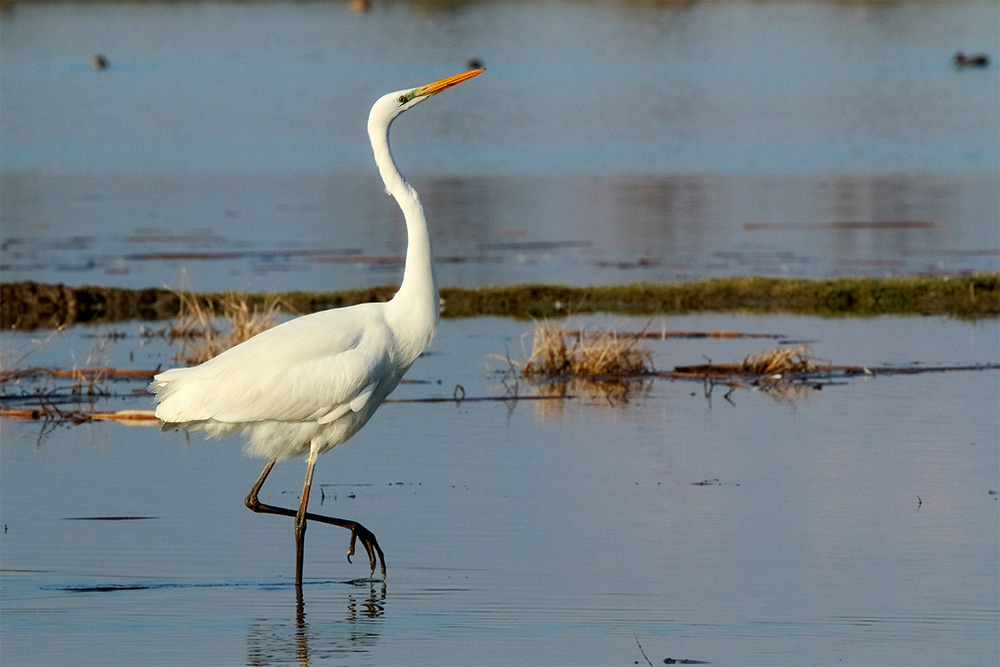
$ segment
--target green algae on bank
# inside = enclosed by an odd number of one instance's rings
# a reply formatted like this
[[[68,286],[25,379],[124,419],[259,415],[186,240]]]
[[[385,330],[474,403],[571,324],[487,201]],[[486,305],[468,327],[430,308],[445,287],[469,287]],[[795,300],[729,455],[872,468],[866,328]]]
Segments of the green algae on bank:
[[[456,317],[480,315],[493,315],[538,318],[581,313],[608,312],[638,315],[680,314],[702,312],[790,313],[829,316],[847,315],[862,316],[885,314],[942,314],[973,317],[1000,314],[1000,273],[945,277],[918,276],[910,277],[876,278],[861,277],[820,280],[755,277],[724,278],[675,283],[588,287],[568,287],[556,285],[524,285],[473,290],[441,289],[446,315]]]
[[[850,277],[818,280],[758,277],[725,278],[665,284],[640,283],[616,286],[577,287],[539,284],[473,288],[442,287],[440,291],[443,317],[499,316],[528,319],[601,312],[635,315],[659,315],[711,312],[786,313],[821,316],[942,315],[961,317],[994,317],[1000,314],[1000,272],[957,276]],[[0,327],[6,329],[52,328],[80,323],[105,323],[137,319],[160,320],[176,317],[182,302],[177,292],[156,287],[136,290],[95,286],[69,287],[62,284],[0,283]],[[298,314],[371,301],[387,301],[398,288],[388,286],[329,292],[294,292],[246,295],[251,307],[276,299]],[[197,295],[207,306],[214,307],[223,302],[224,294],[206,293]]]

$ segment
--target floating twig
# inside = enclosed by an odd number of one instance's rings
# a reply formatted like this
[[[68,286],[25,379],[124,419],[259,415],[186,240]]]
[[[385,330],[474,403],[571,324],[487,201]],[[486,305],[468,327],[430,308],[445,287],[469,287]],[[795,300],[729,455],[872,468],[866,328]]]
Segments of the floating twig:
[[[76,410],[64,411],[52,406],[41,406],[34,408],[0,408],[0,417],[19,419],[36,420],[42,419],[58,422],[70,422],[78,424],[94,421],[112,421],[132,425],[151,425],[161,423],[152,410],[123,410],[110,412],[104,411],[90,411]]]
[[[818,377],[848,377],[862,375],[870,376],[885,375],[907,375],[940,372],[965,371],[1000,370],[1000,364],[987,364],[940,366],[909,366],[905,367],[889,366],[861,366],[826,364],[819,366],[814,366],[811,370],[794,372],[790,374],[798,379],[814,379]],[[646,375],[674,379],[700,380],[723,379],[741,375],[741,364],[712,363],[693,366],[677,366],[671,371],[654,371]]]
[[[653,667],[653,664],[645,653],[639,641],[637,636],[635,636],[635,639],[640,652],[650,667]]]
[[[738,332],[730,331],[650,331],[645,329],[637,332],[617,332],[618,336],[624,338],[665,339],[671,338],[692,339],[715,338],[725,339],[748,338],[782,339],[786,336],[779,334]],[[587,335],[583,330],[567,330],[564,335],[579,337]]]
[[[19,379],[35,377],[68,378],[76,380],[83,379],[90,380],[95,379],[106,380],[149,379],[159,371],[159,369],[136,369],[103,367],[89,368],[61,369],[52,368],[33,367],[31,368],[0,372],[0,383]]]

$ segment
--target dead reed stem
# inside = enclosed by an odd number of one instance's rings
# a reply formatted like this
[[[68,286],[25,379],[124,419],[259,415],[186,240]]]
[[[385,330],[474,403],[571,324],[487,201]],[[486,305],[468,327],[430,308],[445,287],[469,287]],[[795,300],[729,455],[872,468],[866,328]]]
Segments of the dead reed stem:
[[[170,329],[169,338],[182,340],[182,352],[174,358],[195,366],[277,324],[277,313],[283,304],[279,298],[269,298],[261,308],[255,305],[251,306],[249,297],[245,294],[227,293],[216,302],[202,300],[192,293],[176,292],[181,304],[179,317]],[[214,327],[218,311],[222,311],[219,316],[229,324],[229,332],[223,333]]]

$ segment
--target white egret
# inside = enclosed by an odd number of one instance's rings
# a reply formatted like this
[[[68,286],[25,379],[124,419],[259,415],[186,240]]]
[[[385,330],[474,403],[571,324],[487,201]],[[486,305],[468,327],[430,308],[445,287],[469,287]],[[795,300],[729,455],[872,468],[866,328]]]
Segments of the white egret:
[[[402,282],[395,296],[386,303],[367,303],[305,315],[267,330],[195,367],[170,369],[155,376],[149,388],[159,403],[155,412],[167,428],[194,428],[216,437],[238,432],[247,437],[245,453],[270,459],[245,501],[252,511],[295,517],[296,586],[301,588],[306,521],[318,521],[350,529],[349,562],[358,538],[364,544],[374,576],[377,553],[383,577],[386,573],[384,556],[373,533],[357,522],[307,512],[316,456],[344,442],[361,429],[433,338],[439,317],[439,301],[430,237],[425,214],[416,191],[405,181],[393,162],[388,141],[389,126],[397,116],[432,96],[484,71],[477,69],[416,88],[397,91],[381,97],[370,110],[368,130],[376,162],[388,193],[397,200],[405,220],[408,242]],[[258,501],[258,494],[276,461],[308,454],[301,501],[297,510],[266,505]]]

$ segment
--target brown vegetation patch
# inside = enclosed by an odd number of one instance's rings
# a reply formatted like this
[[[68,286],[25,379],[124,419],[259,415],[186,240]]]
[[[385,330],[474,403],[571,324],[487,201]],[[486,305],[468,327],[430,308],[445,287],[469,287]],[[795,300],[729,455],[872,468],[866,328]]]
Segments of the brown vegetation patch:
[[[753,375],[762,376],[781,375],[791,373],[805,373],[815,370],[816,366],[811,361],[811,349],[807,346],[801,345],[796,347],[784,348],[778,348],[760,353],[749,355],[739,365],[736,372],[742,375]]]
[[[649,384],[640,377],[653,371],[652,354],[638,344],[644,339],[644,332],[625,334],[605,330],[592,332],[575,330],[539,323],[534,327],[532,349],[526,361],[520,365],[519,375],[535,382],[534,390],[539,397],[565,397],[577,394],[595,395],[604,398],[611,406],[625,403],[636,393],[648,390]]]
[[[613,331],[599,331],[595,332],[575,331],[571,332],[563,328],[538,323],[535,327],[532,350],[528,358],[521,367],[521,375],[527,378],[536,378],[568,376],[587,377],[612,376],[633,376],[653,370],[651,352],[638,346],[640,335],[621,335]]]

